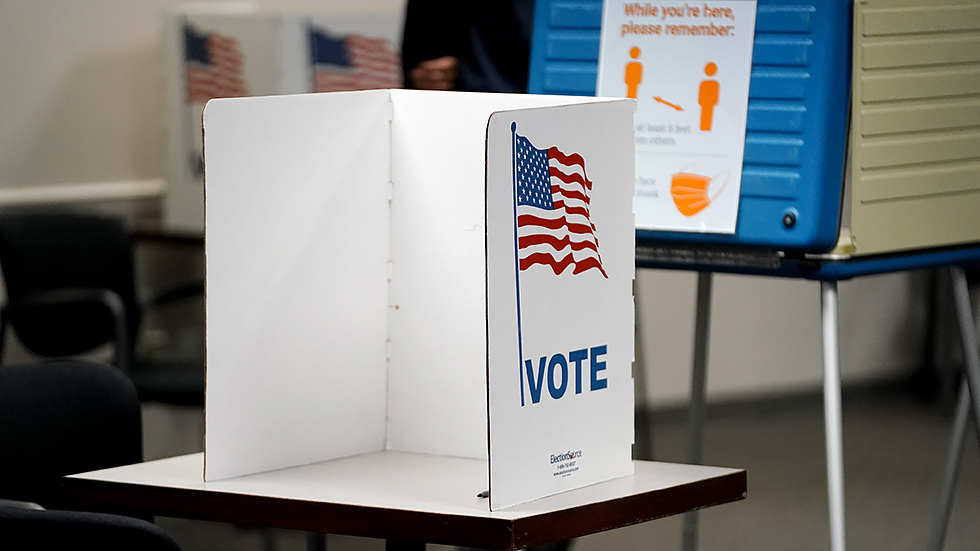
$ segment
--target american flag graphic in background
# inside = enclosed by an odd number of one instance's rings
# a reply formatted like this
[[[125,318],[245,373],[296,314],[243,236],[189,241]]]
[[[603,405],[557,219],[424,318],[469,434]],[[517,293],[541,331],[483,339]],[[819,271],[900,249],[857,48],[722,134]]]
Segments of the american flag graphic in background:
[[[313,71],[313,92],[322,92],[373,89],[398,88],[402,85],[399,57],[393,50],[388,40],[383,38],[370,38],[357,34],[351,34],[341,37],[335,37],[321,29],[311,26],[309,30],[311,64]]]
[[[536,264],[549,265],[556,275],[563,273],[570,266],[574,266],[573,275],[595,268],[606,277],[598,250],[598,240],[595,234],[596,229],[590,218],[590,193],[593,185],[586,175],[585,162],[581,155],[575,153],[567,155],[555,147],[544,149],[535,148],[527,138],[514,133],[516,160],[515,174],[517,193],[517,231],[519,267],[522,271]]]
[[[201,32],[188,24],[184,25],[185,68],[188,103],[204,103],[213,98],[238,97],[249,95],[243,72],[243,56],[237,39],[212,32]]]

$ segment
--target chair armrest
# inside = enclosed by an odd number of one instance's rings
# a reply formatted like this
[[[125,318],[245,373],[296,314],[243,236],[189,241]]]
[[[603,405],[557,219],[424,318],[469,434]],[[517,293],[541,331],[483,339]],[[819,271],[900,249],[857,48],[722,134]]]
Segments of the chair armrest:
[[[12,500],[4,499],[0,499],[0,507],[4,507],[21,509],[38,510],[45,510],[42,506],[36,503],[23,501]]]
[[[15,301],[9,301],[0,308],[0,357],[2,357],[2,348],[8,317],[15,314],[20,310],[44,306],[62,305],[76,303],[96,303],[104,305],[110,312],[113,319],[117,346],[116,351],[116,363],[124,372],[128,372],[130,367],[130,338],[127,327],[126,307],[121,297],[114,291],[104,288],[61,288],[27,294]]]
[[[171,303],[199,296],[203,296],[205,292],[205,282],[199,281],[180,285],[150,296],[143,302],[144,306],[153,307],[165,306]]]

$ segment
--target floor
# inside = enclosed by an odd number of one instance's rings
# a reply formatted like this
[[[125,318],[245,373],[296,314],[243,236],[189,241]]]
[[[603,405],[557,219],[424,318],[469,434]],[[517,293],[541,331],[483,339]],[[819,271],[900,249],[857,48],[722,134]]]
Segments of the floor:
[[[822,404],[819,395],[811,394],[768,401],[722,405],[709,409],[704,452],[705,464],[746,468],[748,472],[748,499],[701,512],[700,549],[733,551],[766,549],[829,550],[829,540]],[[927,544],[930,521],[935,507],[952,419],[949,401],[926,403],[900,387],[844,390],[844,445],[846,488],[847,543],[850,550],[923,550]],[[158,523],[171,533],[185,551],[262,550],[298,551],[306,548],[305,533],[273,531],[172,519],[158,519]],[[971,424],[945,550],[980,550],[980,453],[975,430]],[[200,410],[148,406],[144,412],[147,459],[192,452],[200,448],[202,417]],[[606,551],[622,549],[680,549],[681,519],[674,517],[585,537],[572,542],[572,551]],[[652,415],[655,458],[662,461],[682,461],[685,451],[685,419],[682,411],[664,411]],[[330,536],[328,546],[331,551],[383,551],[381,540]]]

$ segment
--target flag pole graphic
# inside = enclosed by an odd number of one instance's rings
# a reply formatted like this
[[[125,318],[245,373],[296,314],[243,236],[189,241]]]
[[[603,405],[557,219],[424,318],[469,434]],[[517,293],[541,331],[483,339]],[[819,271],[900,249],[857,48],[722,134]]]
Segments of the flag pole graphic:
[[[517,321],[519,352],[520,359],[519,368],[521,401],[521,406],[524,407],[525,401],[523,365],[524,361],[523,356],[523,343],[521,321],[520,276],[517,210],[518,196],[517,167],[518,163],[516,141],[516,122],[512,122],[511,126],[512,136],[512,163],[513,185],[514,225],[515,263],[516,293],[517,317]]]

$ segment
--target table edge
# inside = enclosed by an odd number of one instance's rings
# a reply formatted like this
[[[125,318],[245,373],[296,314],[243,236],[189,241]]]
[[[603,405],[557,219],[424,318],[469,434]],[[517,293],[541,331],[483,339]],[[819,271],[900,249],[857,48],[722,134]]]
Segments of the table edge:
[[[161,516],[366,537],[503,550],[512,550],[564,540],[716,505],[745,499],[747,476],[745,470],[734,470],[694,482],[526,517],[506,518],[447,513],[431,513],[371,506],[309,501],[208,490],[169,487],[71,477],[63,479],[65,494],[71,505],[80,509],[141,516]]]

